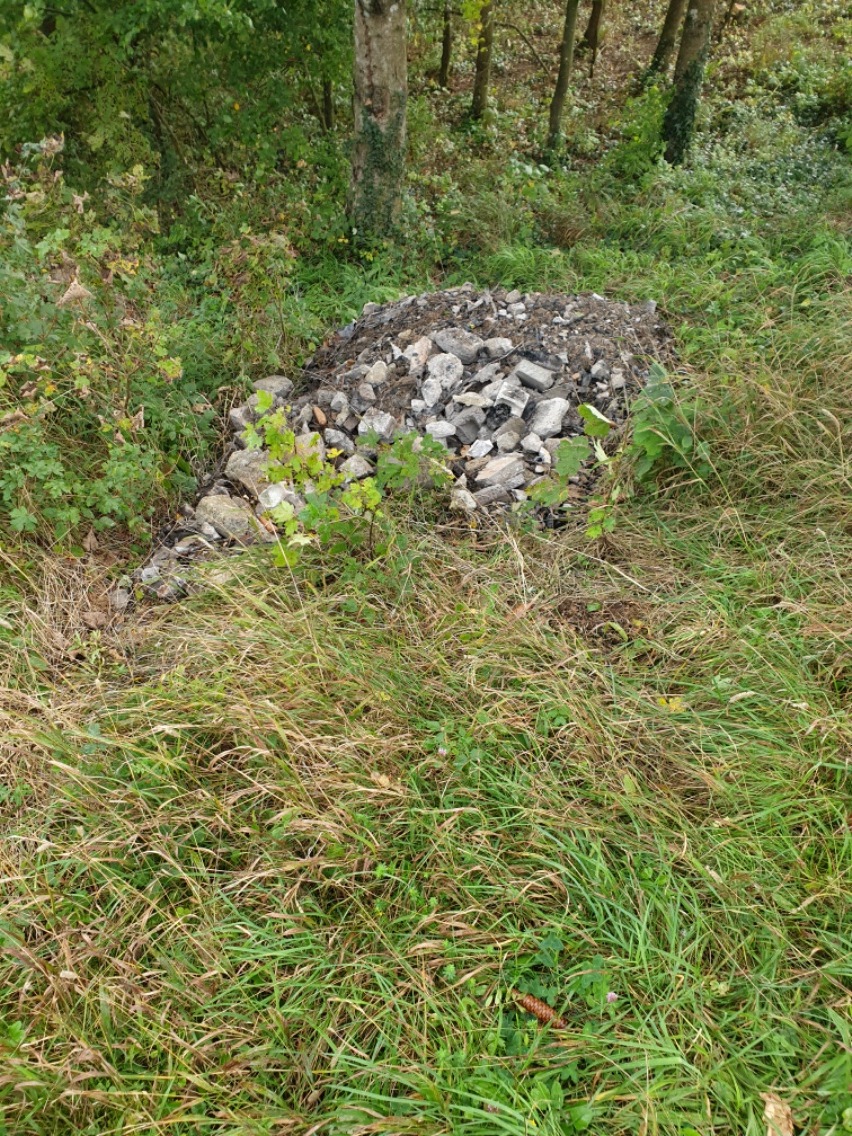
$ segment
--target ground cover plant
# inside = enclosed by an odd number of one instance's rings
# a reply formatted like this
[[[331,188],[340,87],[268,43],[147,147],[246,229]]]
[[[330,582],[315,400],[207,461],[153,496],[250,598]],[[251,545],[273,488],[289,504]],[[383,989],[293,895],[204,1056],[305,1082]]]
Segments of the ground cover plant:
[[[310,100],[281,112],[286,158],[258,180],[188,145],[189,125],[173,119],[192,196],[152,189],[140,152],[111,170],[110,139],[92,149],[92,129],[7,155],[0,308],[5,336],[0,412],[26,429],[0,432],[0,877],[0,1131],[17,1134],[527,1133],[836,1134],[852,1129],[850,722],[850,257],[843,12],[830,7],[758,9],[717,49],[689,163],[673,170],[654,149],[665,93],[652,87],[617,102],[607,91],[663,11],[615,14],[592,79],[577,79],[558,163],[540,161],[540,80],[529,48],[499,28],[490,121],[464,122],[475,51],[469,34],[458,38],[450,93],[415,77],[410,101],[409,240],[352,252],[342,207],[344,161]],[[388,496],[380,541],[354,554],[311,543],[296,566],[261,547],[210,561],[198,596],[103,619],[105,595],[220,451],[222,417],[255,377],[295,364],[367,302],[463,281],[524,289],[592,290],[629,301],[657,300],[679,352],[668,402],[638,408],[634,428],[595,502],[569,510],[557,532],[460,520],[435,494]],[[414,12],[411,39],[417,77],[437,64],[436,14]],[[527,35],[536,52],[558,39],[558,4]],[[612,531],[590,540],[590,511],[604,503]],[[222,82],[208,125],[242,97]],[[793,33],[801,42],[792,64],[777,65]],[[562,1022],[539,1021],[531,997],[550,1007]],[[184,74],[179,105],[196,105]]]

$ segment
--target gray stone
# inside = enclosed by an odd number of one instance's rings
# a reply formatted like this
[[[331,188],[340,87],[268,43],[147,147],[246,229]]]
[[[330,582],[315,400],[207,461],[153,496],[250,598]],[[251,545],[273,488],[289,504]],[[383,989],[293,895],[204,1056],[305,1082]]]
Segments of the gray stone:
[[[539,392],[544,392],[554,385],[555,377],[554,372],[527,359],[522,359],[518,363],[513,372],[523,385]]]
[[[478,439],[472,443],[468,452],[468,456],[474,459],[480,458],[489,454],[494,449],[494,443],[489,439]]]
[[[382,441],[390,442],[393,438],[397,426],[396,419],[390,414],[371,407],[363,416],[358,426],[358,435],[364,435],[374,431]]]
[[[109,594],[108,601],[111,608],[118,613],[123,613],[127,608],[131,601],[132,595],[129,589],[121,587],[115,587]]]
[[[376,401],[376,396],[375,391],[372,385],[365,381],[360,384],[357,389],[358,395],[362,401],[369,404]]]
[[[426,407],[432,407],[439,401],[443,393],[443,388],[441,382],[436,378],[429,378],[424,381],[421,392],[423,401]]]
[[[348,480],[360,480],[369,476],[374,472],[374,468],[370,462],[360,454],[355,454],[342,463],[338,470]]]
[[[253,416],[246,405],[231,408],[228,417],[229,424],[232,430],[237,433],[242,433],[253,421]]]
[[[375,314],[381,310],[381,305],[374,302],[367,302],[363,307],[361,315],[363,317]]]
[[[517,455],[509,454],[491,459],[477,475],[476,480],[479,485],[483,487],[498,485],[506,489],[514,488],[523,484],[526,478],[526,469],[522,458]]]
[[[503,366],[500,361],[495,361],[479,369],[475,374],[473,378],[474,383],[483,385],[492,383],[496,381],[500,381],[502,377]],[[485,394],[485,390],[480,392]]]
[[[454,415],[452,419],[457,435],[462,444],[470,444],[478,438],[480,430],[485,421],[485,415],[483,410],[475,407],[469,407]]]
[[[426,425],[425,430],[429,435],[435,439],[445,439],[450,437],[456,435],[456,427],[452,422],[439,420],[440,421],[431,422]]]
[[[493,337],[485,341],[485,350],[489,359],[499,359],[507,355],[513,350],[514,346],[512,340],[506,337]]]
[[[269,455],[262,450],[240,450],[231,454],[225,468],[225,474],[232,484],[240,486],[256,497],[269,485]]]
[[[609,365],[603,360],[598,360],[591,368],[591,377],[597,380],[609,380],[611,373]]]
[[[415,398],[411,400],[411,407],[412,411],[415,415],[419,415],[425,412],[428,408],[426,402],[422,399]]]
[[[371,366],[365,376],[365,381],[372,386],[380,385],[385,382],[388,376],[388,367],[386,363],[380,359]]]
[[[553,398],[539,402],[535,408],[530,425],[530,432],[536,433],[543,439],[551,437],[560,433],[562,428],[562,422],[571,405],[568,400],[560,398]]]
[[[465,488],[457,487],[451,491],[450,502],[450,508],[457,511],[472,512],[478,508],[477,501],[473,494]]]
[[[324,443],[320,435],[316,432],[308,432],[298,435],[295,439],[295,452],[298,457],[304,460],[316,457],[323,461],[325,460],[326,452]]]
[[[504,487],[500,485],[494,485],[476,491],[473,495],[478,506],[485,508],[495,504],[502,504],[509,503],[511,499],[509,491]]]
[[[463,374],[463,364],[456,354],[448,353],[432,356],[428,362],[427,367],[430,377],[438,381],[444,391],[448,391],[459,382]]]
[[[516,303],[520,301],[522,297],[522,293],[516,289],[511,291],[506,295],[504,303],[508,306]]]
[[[210,524],[223,537],[245,543],[253,540],[270,541],[274,539],[257,521],[249,505],[242,499],[218,496],[203,498],[196,507],[196,514],[199,519]]]
[[[337,414],[344,413],[348,413],[349,407],[349,401],[347,395],[342,391],[335,391],[330,403],[330,409]]]
[[[432,341],[427,337],[421,337],[403,351],[403,357],[407,359],[409,364],[409,374],[419,378],[434,350]]]
[[[466,392],[460,394],[454,395],[453,399],[454,403],[464,407],[473,407],[483,409],[490,408],[493,404],[493,400],[484,396],[480,393],[474,392]]]
[[[508,431],[495,438],[495,442],[498,450],[502,453],[508,453],[517,449],[521,439],[521,433],[513,431]]]
[[[529,432],[527,425],[523,418],[519,416],[514,416],[510,418],[494,431],[494,438],[497,439],[502,435],[509,433],[515,433],[524,436]]]
[[[289,504],[297,515],[306,505],[305,500],[294,488],[289,482],[278,482],[272,484],[259,495],[258,502],[259,512],[270,510],[284,504]]]
[[[626,382],[623,370],[619,369],[613,369],[611,377],[611,386],[614,391],[616,391],[624,389]]]
[[[519,301],[508,305],[508,313],[516,318],[521,317],[526,315],[526,308],[524,303]]]
[[[495,405],[506,405],[515,416],[521,416],[526,407],[530,397],[526,391],[521,390],[519,380],[510,377],[502,383],[495,399]]]
[[[256,392],[264,391],[272,395],[275,400],[281,404],[291,395],[294,388],[293,382],[288,378],[282,375],[272,375],[254,382],[253,387]]]
[[[348,456],[355,452],[355,447],[350,437],[342,431],[329,428],[325,430],[323,435],[325,443],[329,448],[339,450]]]
[[[474,362],[485,345],[483,340],[478,336],[463,328],[452,327],[438,331],[431,336],[434,343],[444,352],[454,355],[460,359],[462,363],[468,365]]]
[[[537,434],[532,432],[522,439],[521,446],[524,451],[533,454],[538,454],[542,447],[542,438]]]

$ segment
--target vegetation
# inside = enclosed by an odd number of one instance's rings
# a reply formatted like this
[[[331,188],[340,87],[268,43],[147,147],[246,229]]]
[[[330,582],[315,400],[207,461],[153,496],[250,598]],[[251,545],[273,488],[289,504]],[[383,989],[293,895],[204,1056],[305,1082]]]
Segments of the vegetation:
[[[0,864],[0,1129],[16,1136],[365,1133],[750,1135],[767,1132],[766,1112],[817,1136],[852,1130],[852,999],[847,907],[850,875],[850,427],[849,20],[840,5],[761,3],[716,29],[692,145],[677,168],[663,160],[664,77],[635,93],[666,14],[607,7],[594,79],[575,73],[562,119],[562,146],[542,161],[565,4],[495,5],[489,115],[469,120],[480,9],[455,12],[450,90],[437,87],[445,13],[440,3],[409,10],[408,166],[397,239],[355,244],[346,208],[350,171],[348,4],[110,3],[66,1],[62,9],[7,4],[0,15],[0,130],[5,198],[0,235]],[[676,373],[655,374],[591,504],[569,507],[559,531],[460,523],[440,492],[418,494],[387,470],[379,536],[362,542],[329,526],[295,566],[265,547],[205,562],[205,588],[177,605],[141,603],[122,618],[99,619],[106,594],[222,452],[221,420],[252,378],[293,366],[366,302],[460,282],[585,291],[659,303],[675,334]],[[546,1027],[517,1002],[525,994],[544,1000],[566,1027]]]

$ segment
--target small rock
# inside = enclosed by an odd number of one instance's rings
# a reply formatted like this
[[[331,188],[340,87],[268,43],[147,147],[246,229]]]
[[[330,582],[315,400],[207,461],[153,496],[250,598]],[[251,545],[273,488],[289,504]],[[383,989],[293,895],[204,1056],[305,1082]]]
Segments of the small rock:
[[[325,443],[329,449],[336,449],[347,455],[352,455],[355,451],[355,447],[350,437],[342,431],[333,429],[326,429],[323,435]]]
[[[228,419],[230,428],[238,434],[243,432],[253,421],[253,417],[248,407],[244,405],[231,408],[229,412]]]
[[[264,488],[269,485],[269,455],[261,450],[240,450],[231,454],[225,468],[225,473],[230,482],[246,490],[257,498]],[[223,495],[220,490],[220,495],[227,497],[227,491]]]
[[[497,449],[502,453],[508,453],[517,449],[521,439],[521,433],[513,431],[507,431],[495,439]]]
[[[393,439],[397,424],[392,414],[371,408],[364,415],[358,425],[358,435],[364,435],[374,431],[382,441],[389,442]]]
[[[494,443],[489,439],[478,439],[471,444],[468,453],[469,457],[475,459],[483,457],[489,454],[494,449]]]
[[[498,485],[507,489],[514,488],[524,483],[526,472],[523,460],[519,455],[508,454],[493,459],[478,473],[476,479],[477,483],[485,487],[493,485]]]
[[[388,367],[386,363],[380,359],[371,366],[365,376],[365,382],[373,386],[380,385],[386,381],[388,374]]]
[[[248,504],[243,499],[228,497],[217,496],[203,498],[196,507],[196,514],[200,520],[207,522],[223,537],[245,543],[255,540],[267,541],[275,539],[258,522]]]
[[[325,461],[326,452],[324,443],[320,435],[315,432],[311,432],[298,435],[295,439],[295,452],[297,456],[303,460],[307,460],[313,457],[319,458],[321,461]]]
[[[444,391],[448,391],[459,382],[462,377],[464,368],[461,359],[453,353],[446,353],[432,356],[427,365],[430,377],[438,381]]]
[[[427,337],[421,337],[403,351],[403,357],[409,361],[409,374],[417,378],[421,376],[426,365],[434,350],[432,340]]]
[[[294,388],[293,382],[288,378],[282,375],[272,375],[253,382],[254,391],[258,392],[263,391],[267,392],[282,403],[291,395]]]
[[[367,302],[363,307],[361,315],[363,317],[375,314],[381,310],[381,305],[374,302]]]
[[[466,329],[457,327],[450,327],[434,333],[431,337],[434,343],[444,352],[454,355],[464,364],[468,365],[474,362],[485,345],[483,340]]]
[[[424,381],[422,385],[422,400],[427,408],[435,405],[440,399],[443,393],[443,386],[437,378],[429,378]]]
[[[428,409],[426,402],[423,399],[413,398],[410,403],[412,411],[415,415],[420,415]]]
[[[304,498],[296,492],[292,484],[285,482],[278,482],[272,484],[260,494],[258,501],[260,513],[275,508],[283,504],[290,504],[297,515],[306,505]]]
[[[483,409],[490,408],[493,404],[493,400],[485,397],[480,393],[472,391],[454,395],[453,402],[464,407],[473,407]]]
[[[568,400],[560,398],[553,398],[539,402],[535,408],[530,425],[530,432],[537,434],[542,439],[548,438],[560,433],[562,428],[562,422],[571,405]]]
[[[120,614],[126,610],[131,601],[132,595],[129,589],[121,587],[116,587],[109,593],[108,600],[110,606],[112,610]]]
[[[342,473],[347,480],[360,480],[372,475],[374,469],[371,463],[359,454],[355,454],[344,461],[339,468],[340,473]]]
[[[506,294],[504,303],[508,306],[519,302],[522,297],[522,293],[515,289]]]
[[[514,346],[512,340],[506,337],[494,337],[485,341],[485,350],[489,359],[500,359],[507,355],[513,350]]]
[[[366,403],[372,403],[376,401],[376,395],[373,386],[366,382],[362,382],[357,389],[358,396]]]
[[[531,432],[521,440],[521,448],[526,452],[537,455],[542,448],[542,439],[538,434]]]
[[[519,379],[508,378],[503,382],[497,393],[494,404],[501,405],[506,405],[511,411],[514,416],[521,416],[526,407],[530,397],[528,393],[520,389]]]
[[[454,415],[452,419],[456,433],[462,444],[470,444],[478,438],[480,430],[485,421],[485,415],[482,409],[474,407],[469,407]]]
[[[347,395],[341,391],[334,391],[330,404],[331,410],[337,414],[344,413],[348,413],[349,405],[349,401]]]
[[[593,379],[606,381],[609,380],[611,373],[610,368],[604,360],[598,360],[591,368],[590,372]]]
[[[519,301],[508,305],[508,313],[516,318],[525,316],[526,312],[526,308],[524,303]]]
[[[476,499],[472,493],[465,488],[457,487],[452,490],[450,498],[450,508],[457,511],[474,512],[478,507]]]
[[[624,389],[626,382],[623,371],[619,369],[613,369],[611,377],[610,384],[613,390],[616,391]]]
[[[473,495],[478,506],[485,508],[495,504],[505,503],[509,503],[511,499],[509,492],[506,488],[500,485],[494,485],[476,491]]]
[[[527,359],[521,359],[513,372],[523,385],[539,392],[544,392],[554,385],[555,377],[554,372]]]
[[[439,440],[448,438],[456,435],[456,427],[451,421],[437,421],[428,423],[425,428],[426,432],[432,437]]]
[[[529,431],[526,423],[522,417],[517,416],[513,416],[496,429],[493,435],[496,441],[502,435],[509,433],[515,433],[522,437],[526,435]]]
[[[489,384],[502,379],[503,366],[500,361],[495,361],[479,369],[475,374],[473,378],[473,383],[481,385]],[[484,390],[479,393],[486,394]],[[491,397],[489,394],[485,397]]]

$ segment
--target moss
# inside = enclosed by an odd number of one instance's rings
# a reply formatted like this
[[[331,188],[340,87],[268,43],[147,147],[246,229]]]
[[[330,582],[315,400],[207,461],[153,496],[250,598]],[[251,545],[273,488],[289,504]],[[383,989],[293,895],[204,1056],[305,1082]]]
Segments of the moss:
[[[702,55],[690,63],[683,76],[674,89],[663,123],[663,134],[666,144],[665,156],[667,161],[675,166],[682,163],[691,143],[693,134],[699,94],[702,85],[705,61]]]

